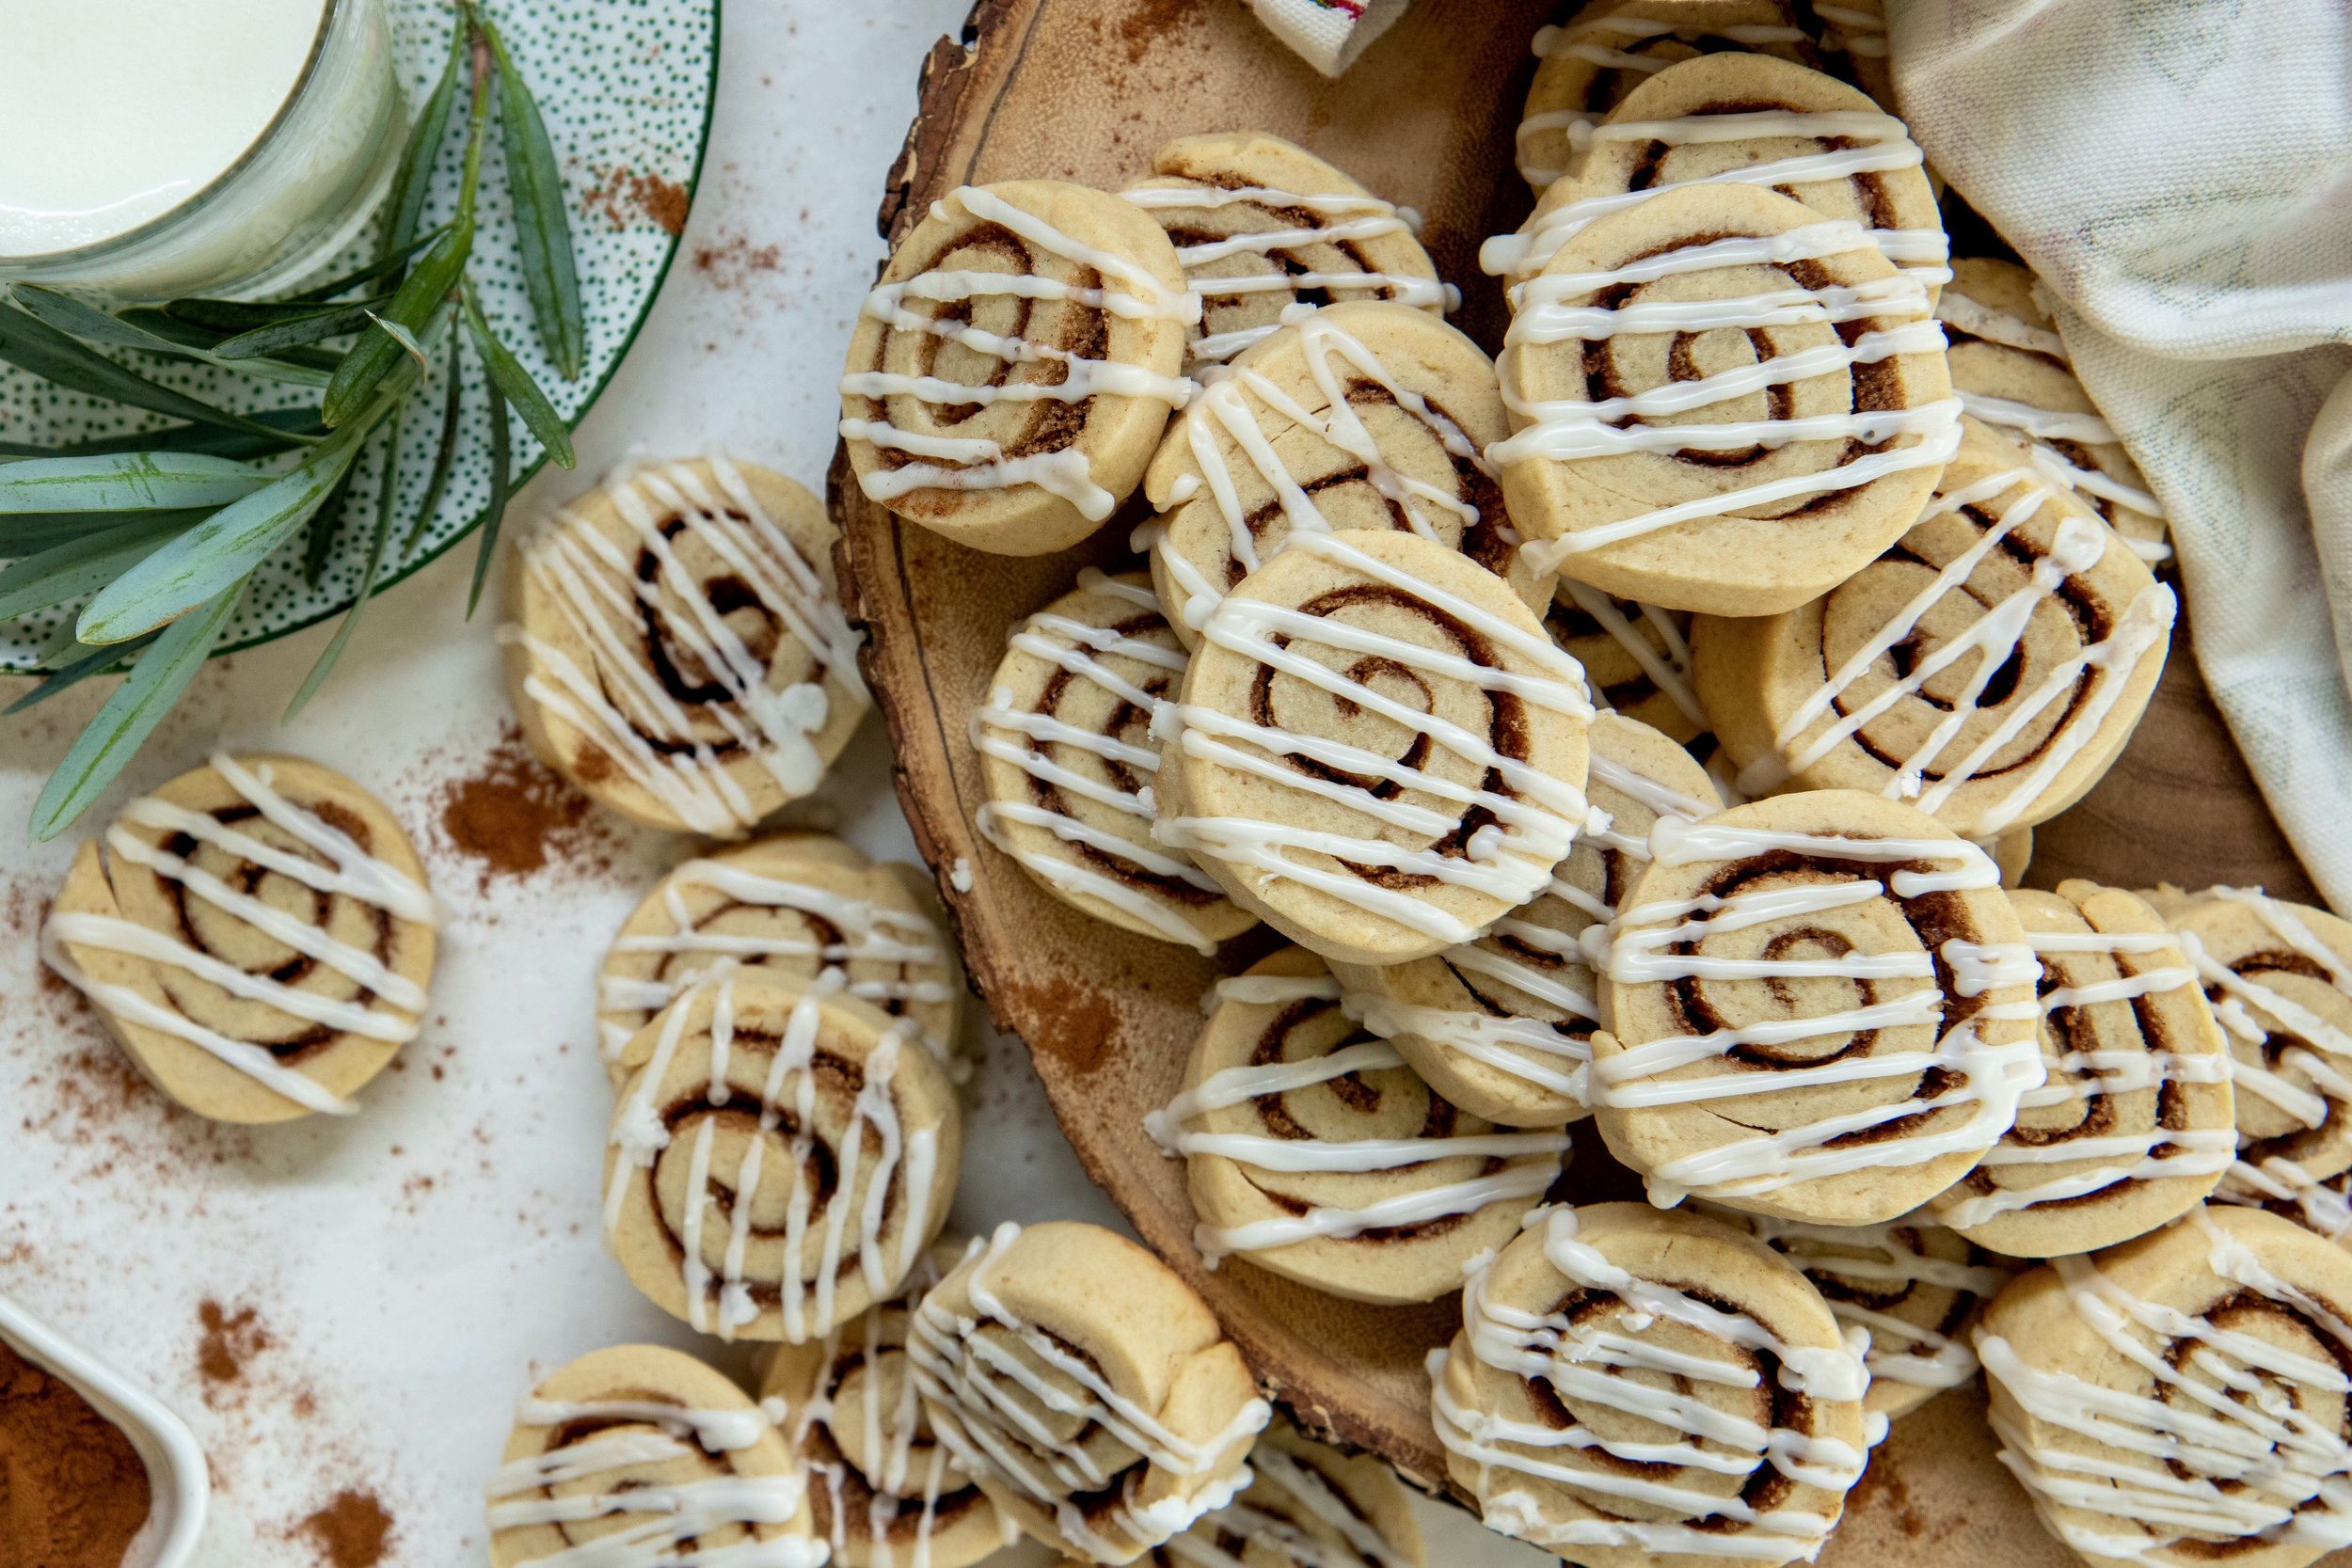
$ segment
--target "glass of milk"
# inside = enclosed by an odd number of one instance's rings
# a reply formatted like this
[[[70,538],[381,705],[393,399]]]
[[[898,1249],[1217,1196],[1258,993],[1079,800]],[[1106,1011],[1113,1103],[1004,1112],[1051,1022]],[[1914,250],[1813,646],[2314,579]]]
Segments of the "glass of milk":
[[[383,0],[0,0],[0,279],[29,279],[137,302],[194,294],[260,295],[294,283],[353,241],[382,198],[399,155],[403,117]]]

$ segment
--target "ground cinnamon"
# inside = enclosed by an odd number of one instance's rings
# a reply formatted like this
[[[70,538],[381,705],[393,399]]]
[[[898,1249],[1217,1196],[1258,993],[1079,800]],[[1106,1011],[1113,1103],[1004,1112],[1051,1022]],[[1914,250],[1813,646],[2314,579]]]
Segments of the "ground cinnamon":
[[[151,1501],[148,1474],[126,1436],[71,1386],[0,1343],[0,1568],[120,1568],[131,1542],[148,1518]]]

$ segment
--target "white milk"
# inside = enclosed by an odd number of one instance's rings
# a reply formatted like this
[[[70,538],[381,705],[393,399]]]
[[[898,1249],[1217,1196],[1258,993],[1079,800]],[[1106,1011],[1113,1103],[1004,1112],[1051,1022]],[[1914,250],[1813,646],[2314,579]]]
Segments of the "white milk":
[[[0,0],[0,275],[74,284],[135,297],[278,280],[329,242],[348,239],[383,186],[400,113],[380,0]]]

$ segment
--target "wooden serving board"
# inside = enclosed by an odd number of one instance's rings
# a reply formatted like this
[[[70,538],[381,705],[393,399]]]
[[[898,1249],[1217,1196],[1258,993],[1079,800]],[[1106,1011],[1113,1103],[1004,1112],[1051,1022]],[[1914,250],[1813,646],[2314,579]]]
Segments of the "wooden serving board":
[[[831,500],[842,528],[851,614],[866,625],[866,670],[892,734],[901,801],[961,934],[972,978],[999,1025],[1025,1040],[1071,1143],[1149,1244],[1203,1292],[1268,1386],[1311,1428],[1384,1455],[1419,1485],[1443,1490],[1444,1463],[1430,1425],[1423,1356],[1459,1325],[1457,1298],[1405,1309],[1364,1307],[1318,1293],[1234,1260],[1208,1273],[1194,1251],[1183,1171],[1146,1137],[1142,1117],[1175,1093],[1208,985],[1277,943],[1265,931],[1235,940],[1217,962],[1097,923],[1048,896],[972,826],[985,794],[967,730],[1015,624],[1069,588],[1082,564],[1128,565],[1126,515],[1062,555],[1021,560],[978,554],[898,520],[863,499],[837,455]],[[1500,292],[1474,265],[1479,240],[1515,226],[1532,202],[1511,162],[1511,139],[1533,65],[1528,44],[1554,0],[1422,0],[1339,82],[1327,81],[1270,40],[1235,0],[978,0],[961,41],[942,40],[925,66],[920,110],[882,202],[880,227],[895,241],[933,200],[960,183],[1049,176],[1115,189],[1147,171],[1152,150],[1177,135],[1261,128],[1301,143],[1425,216],[1428,250],[1466,297],[1454,322],[1494,350],[1505,319]],[[2080,875],[2117,884],[2245,882],[2304,897],[2311,888],[2265,809],[2183,650],[2124,760],[2080,806],[2041,831],[2033,881]],[[2032,1521],[2020,1492],[1995,1461],[1976,1392],[1946,1396],[1897,1424],[1821,1561],[2051,1568],[2073,1560]],[[1575,1198],[1635,1196],[1587,1127],[1562,1189]],[[984,1136],[968,1157],[993,1157]]]

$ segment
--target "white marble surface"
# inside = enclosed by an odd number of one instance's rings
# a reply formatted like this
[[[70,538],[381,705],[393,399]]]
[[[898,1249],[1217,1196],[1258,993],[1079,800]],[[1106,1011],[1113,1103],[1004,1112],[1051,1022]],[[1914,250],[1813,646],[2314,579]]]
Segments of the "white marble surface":
[[[326,627],[212,665],[88,827],[127,795],[197,762],[215,744],[282,747],[326,760],[377,789],[412,829],[453,911],[427,1033],[365,1096],[364,1115],[260,1132],[215,1128],[178,1113],[130,1075],[78,1005],[39,978],[32,933],[72,845],[26,847],[20,832],[42,779],[103,694],[87,689],[0,726],[0,1289],[115,1360],[187,1416],[209,1449],[218,1488],[200,1568],[306,1568],[330,1560],[303,1521],[345,1491],[377,1497],[394,1524],[385,1568],[446,1568],[484,1560],[479,1484],[497,1461],[513,1402],[538,1371],[608,1342],[692,1338],[637,1296],[602,1252],[594,1215],[608,1092],[595,1060],[591,975],[605,941],[655,873],[685,851],[683,842],[591,815],[547,871],[485,879],[441,828],[447,790],[480,768],[509,721],[487,619],[462,619],[470,544],[379,601],[323,697],[290,729],[278,717],[327,635]],[[728,8],[716,135],[682,256],[635,351],[580,434],[583,473],[640,446],[669,452],[720,443],[819,487],[830,451],[838,348],[882,249],[871,224],[882,176],[912,111],[917,67],[932,38],[960,25],[968,0],[893,0],[883,7],[752,0]],[[977,1087],[957,1223],[1116,1215],[1078,1171],[1014,1042],[994,1040]],[[837,829],[874,853],[911,858],[878,722],[869,722],[803,821]],[[1444,1568],[1539,1562],[1449,1510],[1426,1508],[1431,1562]],[[208,1301],[255,1334],[234,1381],[204,1376],[201,1311]],[[519,500],[516,519],[536,515],[585,481],[550,471]],[[23,686],[0,677],[0,705]]]

